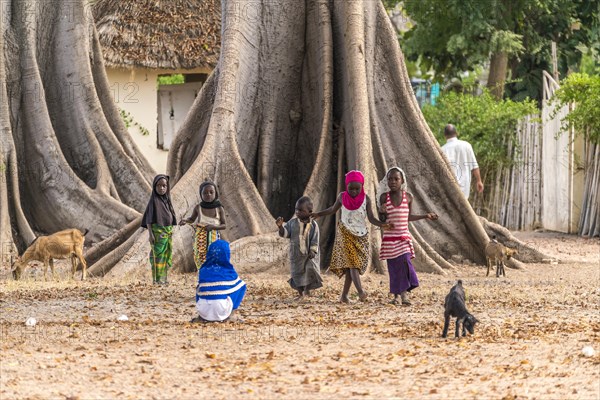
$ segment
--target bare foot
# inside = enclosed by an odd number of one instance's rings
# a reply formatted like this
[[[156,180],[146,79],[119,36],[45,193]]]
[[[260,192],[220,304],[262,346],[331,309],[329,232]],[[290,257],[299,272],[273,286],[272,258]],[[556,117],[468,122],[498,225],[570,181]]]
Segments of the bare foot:
[[[303,296],[306,296],[310,297],[311,295],[311,294],[310,290],[306,290],[303,292]]]
[[[350,304],[350,299],[346,296],[342,296],[340,299],[340,301],[341,303]]]
[[[399,303],[397,299],[394,299],[390,301],[389,304],[396,305],[400,304]]]
[[[359,300],[363,302],[365,302],[368,297],[368,294],[365,292],[361,292],[363,293],[359,293]]]

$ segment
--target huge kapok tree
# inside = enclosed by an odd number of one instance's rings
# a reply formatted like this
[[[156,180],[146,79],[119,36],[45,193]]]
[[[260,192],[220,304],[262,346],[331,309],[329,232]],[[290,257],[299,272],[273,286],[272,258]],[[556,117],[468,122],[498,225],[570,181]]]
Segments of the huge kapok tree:
[[[331,205],[343,187],[344,173],[351,168],[365,171],[367,192],[374,200],[376,184],[389,166],[400,165],[407,173],[409,190],[414,194],[414,212],[435,211],[441,216],[437,222],[416,221],[411,227],[418,256],[415,264],[419,270],[442,273],[451,266],[446,260],[455,254],[483,264],[483,249],[490,233],[521,250],[520,259],[526,262],[541,261],[543,255],[513,238],[507,231],[479,219],[461,193],[446,162],[415,101],[397,40],[383,6],[375,0],[236,1],[222,0],[222,43],[219,64],[203,87],[169,152],[168,169],[174,185],[171,195],[179,217],[189,214],[199,199],[197,188],[206,177],[218,182],[228,221],[225,237],[232,242],[236,262],[260,271],[285,258],[285,243],[275,236],[274,216],[291,217],[296,199],[303,194],[311,196],[317,210]],[[2,93],[8,101],[1,103],[3,175],[1,200],[2,240],[13,239],[21,248],[34,237],[34,232],[51,232],[71,226],[90,230],[86,238],[97,243],[86,253],[93,275],[120,275],[147,267],[148,237],[137,227],[150,192],[151,170],[131,142],[110,99],[96,33],[84,0],[73,3],[14,0],[2,21]],[[194,269],[191,253],[192,231],[183,227],[174,233],[174,266],[183,271]],[[333,240],[335,219],[331,217],[321,221],[322,242],[326,249]],[[377,252],[380,232],[372,230],[373,264],[378,269]],[[47,173],[35,173],[37,164]]]
[[[87,239],[97,242],[109,237],[138,217],[145,206],[152,176],[152,169],[133,144],[124,127],[109,91],[99,46],[88,8],[84,6],[84,1],[56,1],[15,0],[1,3],[0,18],[0,125],[0,239],[5,257],[12,244],[22,251],[39,233],[50,233],[65,228],[89,229]]]

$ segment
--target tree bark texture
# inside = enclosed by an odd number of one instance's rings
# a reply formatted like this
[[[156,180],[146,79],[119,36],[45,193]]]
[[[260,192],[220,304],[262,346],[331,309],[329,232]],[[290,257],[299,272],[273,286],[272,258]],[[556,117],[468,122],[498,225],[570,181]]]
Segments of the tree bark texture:
[[[484,227],[461,192],[450,169],[415,100],[397,39],[383,5],[378,1],[339,0],[267,1],[224,0],[222,4],[222,43],[219,64],[201,90],[185,122],[172,144],[167,166],[174,185],[171,193],[178,219],[189,214],[199,201],[198,186],[206,177],[217,181],[228,221],[223,237],[232,242],[235,265],[254,271],[284,264],[288,243],[276,236],[275,217],[292,218],[296,199],[305,194],[313,199],[315,210],[331,206],[343,188],[344,173],[351,169],[362,169],[366,178],[365,189],[375,205],[377,183],[391,166],[399,165],[406,171],[409,191],[414,195],[413,213],[438,212],[440,220],[412,222],[411,226],[417,257],[414,262],[417,270],[444,274],[451,265],[447,261],[454,253],[484,265],[484,247],[489,240]],[[2,240],[13,239],[21,250],[38,232],[48,233],[67,228],[91,229],[87,238],[98,243],[86,254],[90,274],[122,276],[132,272],[149,270],[147,233],[137,227],[151,190],[152,171],[130,139],[111,100],[95,30],[83,0],[73,3],[14,0],[3,17],[2,94],[10,101],[1,103],[3,181],[1,203]],[[194,271],[191,228],[179,227],[174,234],[174,268],[183,271]],[[334,238],[336,218],[332,216],[320,220],[323,253],[328,253]],[[372,265],[380,272],[386,268],[377,258],[381,232],[371,227]],[[42,166],[42,175],[31,171],[36,165]],[[64,94],[65,89],[73,89],[70,97]]]
[[[22,252],[38,234],[46,234],[69,228],[89,230],[86,236],[88,244],[101,241],[139,216],[146,204],[153,172],[128,135],[111,97],[91,14],[84,1],[56,1],[17,0],[2,3],[0,23],[2,47],[0,54],[0,167],[0,239],[5,262],[8,249]]]
[[[489,88],[491,93],[499,100],[503,98],[504,90],[508,68],[508,54],[505,52],[495,52],[490,57],[490,67],[487,87]]]

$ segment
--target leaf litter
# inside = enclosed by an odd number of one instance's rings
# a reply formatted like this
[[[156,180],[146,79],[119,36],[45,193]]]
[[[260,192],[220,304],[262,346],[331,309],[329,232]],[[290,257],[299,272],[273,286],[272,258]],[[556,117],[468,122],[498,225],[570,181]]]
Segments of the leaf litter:
[[[193,311],[193,277],[173,274],[167,292],[146,283],[103,280],[53,282],[31,281],[0,281],[1,397],[143,398],[160,397],[167,389],[172,397],[183,398],[212,395],[216,398],[251,397],[271,398],[408,397],[455,398],[458,392],[462,398],[599,398],[600,362],[600,279],[597,262],[575,262],[556,265],[528,265],[525,271],[507,270],[507,278],[485,277],[484,267],[460,266],[445,277],[419,273],[421,286],[412,293],[412,307],[393,307],[388,304],[387,278],[370,273],[362,281],[370,296],[366,303],[338,304],[341,281],[325,274],[325,286],[304,302],[293,302],[294,293],[286,283],[288,277],[282,272],[244,275],[250,289],[240,311],[244,324],[189,324]],[[440,338],[443,322],[443,298],[456,279],[463,279],[469,309],[481,322],[475,327],[475,335],[455,339],[453,320],[446,340]],[[560,240],[557,244],[577,253],[581,242]],[[23,324],[33,314],[40,322],[33,327]],[[119,314],[131,317],[129,324],[117,322]],[[550,238],[549,246],[555,246],[558,240]]]

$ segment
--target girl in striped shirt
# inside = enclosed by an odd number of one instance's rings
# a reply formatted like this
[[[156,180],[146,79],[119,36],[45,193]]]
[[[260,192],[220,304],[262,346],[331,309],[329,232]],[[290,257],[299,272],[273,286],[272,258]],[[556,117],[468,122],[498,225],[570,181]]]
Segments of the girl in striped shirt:
[[[398,304],[399,295],[403,305],[411,305],[406,293],[419,286],[418,278],[410,259],[415,257],[410,233],[408,227],[408,222],[422,219],[437,220],[438,216],[434,213],[429,213],[422,215],[412,215],[411,210],[413,196],[406,191],[406,180],[404,171],[398,167],[392,167],[387,171],[386,176],[380,183],[383,192],[379,198],[380,209],[379,207],[380,218],[394,227],[384,231],[380,253],[380,259],[387,260],[388,270],[390,281],[390,293],[395,294],[391,304]]]

